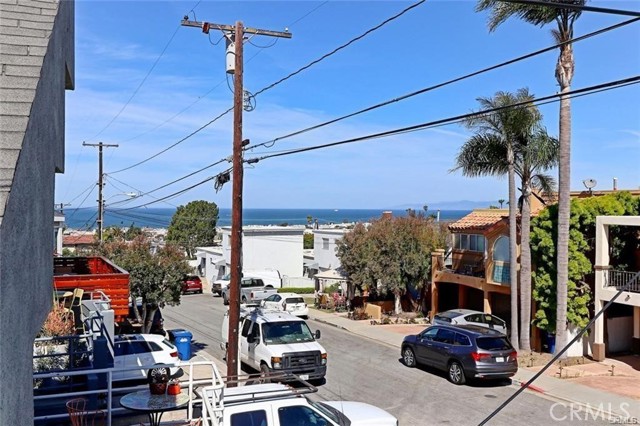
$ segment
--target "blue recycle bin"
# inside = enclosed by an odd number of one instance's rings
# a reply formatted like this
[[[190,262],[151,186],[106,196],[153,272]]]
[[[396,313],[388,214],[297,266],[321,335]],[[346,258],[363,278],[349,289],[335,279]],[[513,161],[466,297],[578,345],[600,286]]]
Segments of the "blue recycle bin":
[[[189,360],[191,357],[191,342],[193,337],[192,333],[187,330],[181,329],[174,329],[168,331],[170,339],[174,344],[177,347],[179,359],[182,360]]]

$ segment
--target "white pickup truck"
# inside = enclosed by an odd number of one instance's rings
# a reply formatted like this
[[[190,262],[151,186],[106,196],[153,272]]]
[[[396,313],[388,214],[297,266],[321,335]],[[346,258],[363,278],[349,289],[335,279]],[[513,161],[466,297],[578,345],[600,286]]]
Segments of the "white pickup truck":
[[[302,386],[291,387],[281,383],[255,384],[228,388],[220,385],[203,388],[203,421],[206,426],[372,426],[398,426],[399,422],[394,416],[382,409],[366,403],[351,401],[314,401],[306,395],[318,389],[301,380]]]
[[[241,306],[239,330],[239,352],[241,362],[259,371],[264,375],[274,372],[295,374],[304,380],[321,382],[325,377],[328,357],[327,352],[317,341],[320,337],[319,329],[313,334],[304,320],[287,312],[254,307]],[[228,312],[224,316],[221,333],[222,340],[225,348],[228,341]]]
[[[263,280],[260,278],[250,277],[246,277],[241,280],[240,298],[242,304],[246,303],[259,302],[273,294],[277,294],[278,290],[270,285],[265,285]],[[230,293],[229,285],[226,285],[221,291],[221,295],[223,299],[223,305],[229,305],[229,291]]]

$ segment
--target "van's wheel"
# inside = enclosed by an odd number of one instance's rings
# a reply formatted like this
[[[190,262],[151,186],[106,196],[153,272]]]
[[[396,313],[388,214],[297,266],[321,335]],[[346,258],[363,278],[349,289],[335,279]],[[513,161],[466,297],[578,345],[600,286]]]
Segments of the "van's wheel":
[[[228,305],[229,303],[226,293],[223,293],[222,295],[223,301],[223,305]]]
[[[407,347],[403,348],[402,352],[402,356],[404,364],[408,367],[412,368],[416,367],[416,360],[414,352],[411,348],[407,346]]]
[[[269,367],[265,364],[263,362],[260,367],[260,383],[271,383],[271,380],[267,377],[270,373]]]
[[[451,383],[458,385],[463,385],[466,381],[465,373],[461,365],[458,361],[451,361],[449,365],[448,373],[448,377]]]

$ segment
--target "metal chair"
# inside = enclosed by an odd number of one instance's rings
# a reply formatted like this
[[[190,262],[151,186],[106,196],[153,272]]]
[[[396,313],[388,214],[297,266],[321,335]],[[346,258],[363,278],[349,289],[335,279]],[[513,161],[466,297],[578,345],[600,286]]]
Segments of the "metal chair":
[[[85,398],[75,398],[66,402],[66,406],[72,426],[96,426],[103,425],[106,417],[104,411],[87,411],[87,406],[88,400]]]

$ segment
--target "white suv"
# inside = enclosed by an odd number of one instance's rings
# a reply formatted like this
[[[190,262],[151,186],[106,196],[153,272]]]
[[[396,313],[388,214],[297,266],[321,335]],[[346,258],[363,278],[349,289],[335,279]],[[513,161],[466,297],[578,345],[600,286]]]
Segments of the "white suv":
[[[277,293],[279,294],[274,294],[262,300],[261,305],[262,306],[269,309],[274,309],[282,311],[286,311],[296,316],[307,318],[309,311],[307,305],[304,300],[300,295],[293,293]]]
[[[148,375],[148,371],[158,364],[175,364],[179,361],[177,348],[162,336],[154,334],[132,334],[128,335],[119,335],[114,338],[114,360],[113,381],[146,379]],[[176,374],[179,370],[176,366],[169,369],[163,368],[165,374],[172,376]],[[129,369],[132,367],[138,367],[140,366],[146,367],[142,369]]]
[[[465,324],[476,325],[496,330],[504,334],[507,334],[507,325],[505,321],[496,316],[478,311],[463,309],[455,309],[439,313],[434,316],[433,325],[461,325]]]

